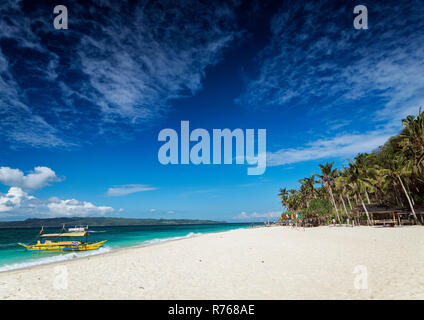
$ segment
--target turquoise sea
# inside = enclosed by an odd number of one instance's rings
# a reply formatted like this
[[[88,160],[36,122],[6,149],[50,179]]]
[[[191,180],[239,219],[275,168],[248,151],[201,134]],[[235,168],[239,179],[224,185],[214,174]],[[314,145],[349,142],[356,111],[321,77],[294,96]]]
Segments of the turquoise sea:
[[[103,240],[109,240],[98,250],[83,252],[58,253],[36,252],[27,251],[22,247],[16,244],[18,242],[29,244],[34,243],[37,239],[40,229],[26,228],[0,229],[0,272],[60,261],[91,255],[101,254],[115,249],[140,245],[149,245],[161,242],[196,236],[206,233],[222,232],[233,229],[246,228],[251,227],[251,223],[238,224],[232,223],[225,224],[183,225],[140,226],[102,227],[95,227],[89,228],[90,233],[89,242],[95,242]],[[53,233],[60,232],[60,228],[47,228],[44,233]]]

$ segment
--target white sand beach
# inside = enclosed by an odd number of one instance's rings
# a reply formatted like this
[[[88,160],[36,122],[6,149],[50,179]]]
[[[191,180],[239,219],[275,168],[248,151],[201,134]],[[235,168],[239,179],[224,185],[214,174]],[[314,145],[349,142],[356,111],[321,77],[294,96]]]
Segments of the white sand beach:
[[[424,299],[424,226],[395,228],[347,227],[290,228],[286,227],[277,227],[233,230],[227,232],[211,234],[144,247],[123,249],[104,254],[21,270],[0,273],[0,299]],[[57,283],[59,274],[63,275],[67,273],[67,283],[61,280]]]

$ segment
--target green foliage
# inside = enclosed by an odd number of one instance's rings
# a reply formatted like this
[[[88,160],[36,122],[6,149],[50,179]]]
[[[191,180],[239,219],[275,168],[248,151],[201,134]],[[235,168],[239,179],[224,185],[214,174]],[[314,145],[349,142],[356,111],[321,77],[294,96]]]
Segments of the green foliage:
[[[310,201],[309,206],[306,210],[306,213],[307,217],[320,216],[325,216],[332,212],[332,205],[328,199],[324,198],[315,198]]]

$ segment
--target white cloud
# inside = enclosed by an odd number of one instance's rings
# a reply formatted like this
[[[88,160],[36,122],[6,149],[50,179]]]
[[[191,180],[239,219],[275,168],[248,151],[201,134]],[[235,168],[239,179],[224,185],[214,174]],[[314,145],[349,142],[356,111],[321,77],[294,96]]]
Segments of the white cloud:
[[[94,216],[103,215],[114,211],[113,207],[103,206],[98,206],[86,201],[79,201],[75,199],[63,200],[56,197],[52,197],[47,200],[38,199],[35,197],[30,195],[18,187],[11,187],[6,194],[0,194],[0,217],[51,217],[74,216]]]
[[[34,171],[30,172],[25,175],[21,170],[17,169],[13,169],[9,167],[0,167],[0,182],[5,185],[13,187],[18,187],[27,190],[32,190],[39,189],[45,186],[50,182],[60,181],[53,170],[47,167],[38,166],[34,168]]]
[[[157,188],[148,185],[138,184],[127,184],[129,185],[124,185],[112,187],[108,189],[107,194],[109,196],[121,196],[139,192],[149,191],[157,189]]]
[[[79,201],[75,199],[65,200],[54,199],[50,199],[49,204],[48,202],[47,206],[49,210],[49,214],[55,216],[81,216],[102,215],[113,212],[115,210],[111,207],[105,206],[96,206],[90,202],[84,201]]]
[[[21,207],[21,204],[25,201],[36,199],[32,196],[30,196],[25,192],[21,189],[16,187],[11,187],[8,192],[7,194],[0,194],[0,213],[4,212],[8,212]]]
[[[173,210],[163,210],[153,209],[153,208],[149,210],[150,213],[154,213],[158,215],[169,214],[173,214],[176,212]]]
[[[362,134],[348,134],[337,136],[333,138],[325,140],[318,140],[307,144],[306,147],[296,148],[281,149],[277,151],[267,153],[267,166],[276,166],[290,164],[304,161],[328,158],[344,158],[356,155],[357,153],[364,152],[370,152],[383,145],[392,134],[391,134],[386,131],[376,131]]]
[[[34,170],[25,175],[21,170],[8,167],[0,167],[0,182],[11,187],[6,194],[0,194],[0,209],[1,217],[34,216],[47,216],[51,217],[60,216],[76,216],[103,215],[114,211],[113,207],[103,206],[98,206],[86,201],[79,201],[75,199],[63,200],[56,197],[52,197],[47,200],[38,199],[23,190],[34,190],[39,189],[49,184],[49,182],[60,181],[53,170],[47,167],[43,167],[39,166],[34,168]]]

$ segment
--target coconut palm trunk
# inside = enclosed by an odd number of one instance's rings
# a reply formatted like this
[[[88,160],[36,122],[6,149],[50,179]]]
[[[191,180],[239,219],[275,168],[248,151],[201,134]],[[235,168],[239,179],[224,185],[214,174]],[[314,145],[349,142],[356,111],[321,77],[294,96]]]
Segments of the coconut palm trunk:
[[[410,188],[409,187],[407,183],[406,182],[406,186],[408,194],[411,194]],[[416,205],[415,204],[413,197],[411,197],[411,198],[412,205]]]
[[[336,212],[339,224],[341,223],[341,222],[337,206],[332,192],[331,186],[327,184],[327,187],[332,200],[332,202],[336,210]]]
[[[371,204],[370,200],[366,187],[364,187],[365,193],[368,203],[369,204]]]
[[[406,197],[409,203],[411,210],[412,211],[415,222],[417,222],[418,221],[413,205],[411,201],[411,199],[406,189],[400,176],[401,175],[397,175],[398,178],[402,187]]]
[[[350,210],[352,210],[352,207],[350,199],[348,195],[347,194],[348,205],[349,203]]]
[[[394,182],[396,181],[394,179],[393,182],[395,194],[396,200],[397,200],[397,204],[401,206],[399,207],[404,207],[404,205],[400,194],[399,193],[398,188],[398,184]]]
[[[346,215],[349,216],[346,208],[344,200],[341,194],[340,193],[340,198],[342,202],[344,209]]]
[[[369,214],[367,209],[365,205],[361,195],[359,193],[359,197],[365,212],[367,217],[368,223],[371,224],[371,222]]]

